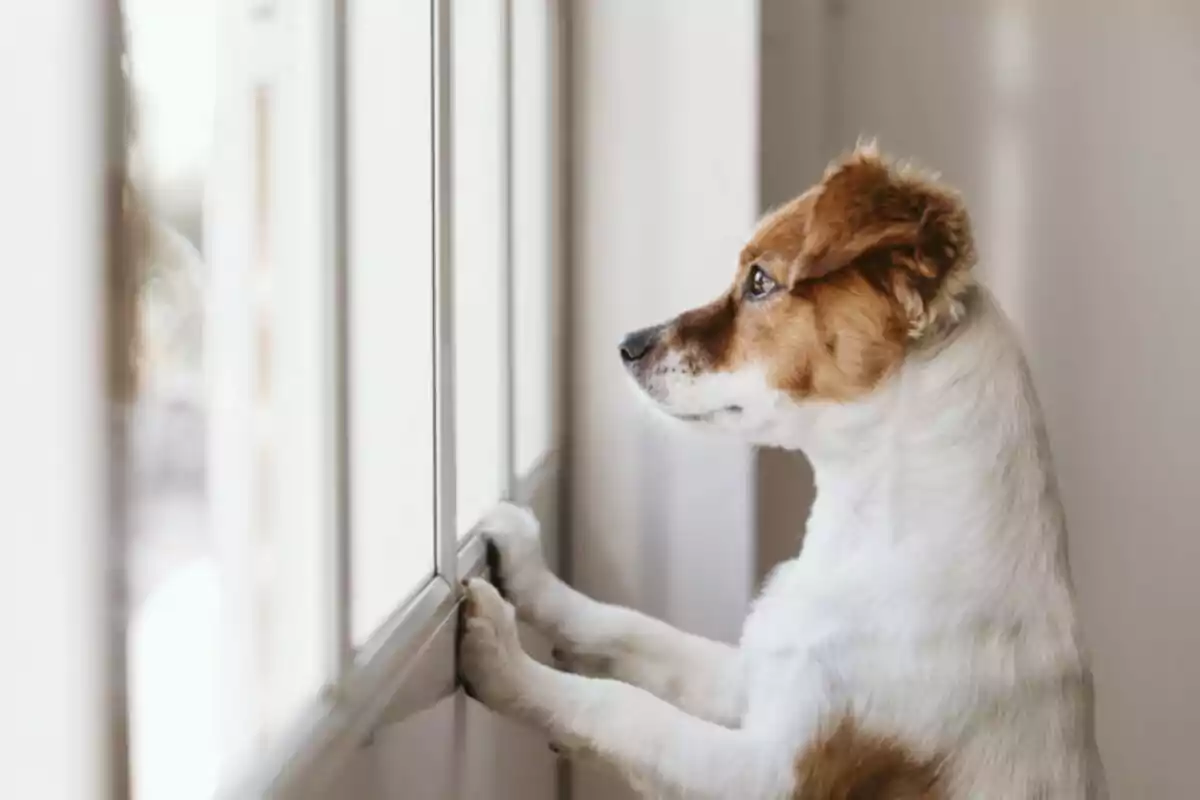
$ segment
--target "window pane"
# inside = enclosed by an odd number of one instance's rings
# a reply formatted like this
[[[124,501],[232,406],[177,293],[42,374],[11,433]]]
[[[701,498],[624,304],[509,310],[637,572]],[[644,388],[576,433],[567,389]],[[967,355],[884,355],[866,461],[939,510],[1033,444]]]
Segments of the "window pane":
[[[431,3],[388,0],[355,0],[349,4],[349,203],[351,426],[352,625],[355,642],[360,644],[434,571],[434,527],[433,269],[432,144],[433,129]]]
[[[326,677],[326,587],[322,563],[330,474],[326,467],[326,405],[323,208],[319,32],[302,5],[290,5],[291,20],[265,10],[254,16],[237,0],[125,0],[135,137],[130,152],[133,191],[126,197],[127,239],[138,275],[136,318],[137,393],[130,412],[131,512],[129,659],[133,778],[137,799],[211,797],[230,769],[272,741],[316,695]]]
[[[504,427],[506,412],[503,319],[505,249],[503,99],[503,2],[455,0],[453,22],[453,144],[454,150],[453,223],[456,436],[457,452],[457,522],[460,535],[468,531],[500,496],[505,478]]]
[[[513,170],[513,293],[515,469],[518,477],[531,471],[551,444],[553,411],[551,373],[553,332],[552,321],[551,266],[552,253],[551,160],[554,156],[552,141],[549,5],[542,0],[513,0],[512,92]]]

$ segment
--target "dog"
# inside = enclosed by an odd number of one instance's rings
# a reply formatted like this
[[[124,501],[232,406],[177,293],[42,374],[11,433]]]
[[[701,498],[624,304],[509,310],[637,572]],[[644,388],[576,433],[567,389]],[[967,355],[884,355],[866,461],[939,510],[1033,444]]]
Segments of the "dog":
[[[715,302],[624,338],[619,355],[638,388],[666,415],[762,445],[802,450],[813,466],[817,491],[799,556],[776,567],[747,619],[738,647],[687,634],[634,611],[592,601],[558,580],[543,563],[533,514],[512,505],[495,509],[482,529],[500,556],[496,577],[512,604],[481,578],[466,585],[460,667],[466,686],[489,707],[539,728],[562,747],[603,759],[651,797],[823,800],[1084,799],[1107,796],[1093,730],[1090,674],[1069,577],[1064,520],[1038,400],[1017,338],[991,295],[971,275],[977,254],[962,197],[930,174],[883,156],[874,144],[861,144],[829,167],[818,185],[765,217],[741,253],[734,283]],[[568,671],[545,666],[523,653],[515,627],[518,616],[547,634],[565,656]]]

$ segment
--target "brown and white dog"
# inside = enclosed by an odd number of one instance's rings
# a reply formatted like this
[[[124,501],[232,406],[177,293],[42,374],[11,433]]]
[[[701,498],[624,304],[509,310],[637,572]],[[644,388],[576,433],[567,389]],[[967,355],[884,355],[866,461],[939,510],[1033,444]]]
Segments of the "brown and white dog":
[[[913,168],[889,162],[869,145],[831,166],[817,186],[765,218],[742,252],[733,285],[713,303],[626,338],[620,353],[632,378],[665,413],[762,444],[803,450],[814,466],[818,491],[801,554],[776,568],[735,647],[689,635],[633,611],[591,601],[553,577],[541,559],[536,519],[513,505],[498,508],[484,529],[500,553],[500,574],[516,610],[489,584],[477,579],[468,584],[461,663],[464,678],[483,703],[541,728],[555,741],[603,759],[625,772],[649,796],[757,799],[1098,798],[1106,794],[1092,730],[1090,684],[1067,569],[1064,523],[1037,399],[1017,340],[993,300],[970,276],[975,254],[968,216],[957,194]],[[514,623],[517,614],[548,634],[587,677],[542,666],[522,652]]]

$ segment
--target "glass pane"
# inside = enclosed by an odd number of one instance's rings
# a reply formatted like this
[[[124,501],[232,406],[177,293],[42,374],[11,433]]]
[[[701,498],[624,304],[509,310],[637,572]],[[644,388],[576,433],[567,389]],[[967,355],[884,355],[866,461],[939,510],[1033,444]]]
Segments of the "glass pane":
[[[454,146],[453,227],[457,481],[457,525],[462,536],[501,495],[506,471],[504,464],[505,372],[502,306],[504,300],[505,228],[503,106],[503,2],[454,1],[453,85]]]
[[[131,510],[129,651],[132,760],[135,798],[210,798],[231,769],[262,750],[317,696],[329,651],[323,557],[330,481],[326,455],[325,286],[320,85],[320,38],[315,24],[285,24],[263,4],[254,16],[240,0],[125,0],[132,131],[126,241],[137,276],[134,336],[137,384],[130,411]]]
[[[512,124],[513,128],[513,205],[514,437],[514,467],[519,477],[533,469],[551,444],[553,411],[551,368],[553,333],[551,279],[552,247],[551,160],[554,156],[552,137],[549,5],[542,0],[512,0],[513,48]]]
[[[355,0],[349,4],[349,244],[351,416],[352,627],[355,643],[361,643],[433,572],[435,555],[434,511],[433,236],[433,129],[431,3],[388,0]]]

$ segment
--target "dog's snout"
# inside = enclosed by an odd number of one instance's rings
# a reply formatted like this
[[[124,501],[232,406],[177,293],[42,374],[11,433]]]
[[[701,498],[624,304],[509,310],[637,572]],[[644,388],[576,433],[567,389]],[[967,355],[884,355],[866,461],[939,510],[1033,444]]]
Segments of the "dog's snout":
[[[620,353],[623,363],[631,364],[640,360],[648,353],[657,341],[662,330],[662,326],[653,326],[629,333],[620,344]]]

